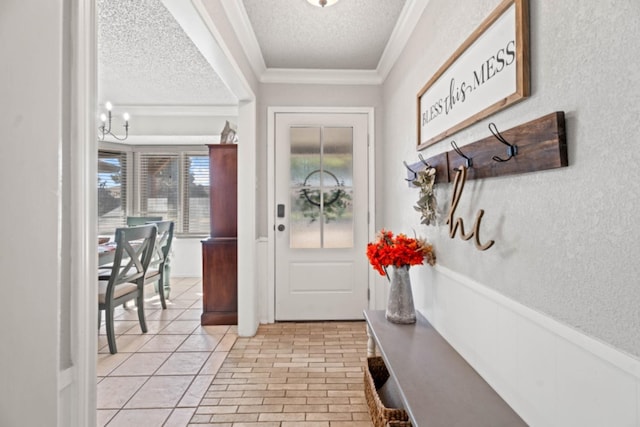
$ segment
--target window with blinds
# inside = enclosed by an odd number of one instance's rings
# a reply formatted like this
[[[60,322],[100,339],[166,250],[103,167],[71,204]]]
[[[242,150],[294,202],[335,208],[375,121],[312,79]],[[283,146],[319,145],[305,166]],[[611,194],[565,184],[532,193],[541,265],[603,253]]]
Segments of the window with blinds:
[[[208,234],[210,230],[210,208],[209,197],[210,193],[209,178],[209,157],[206,155],[183,154],[184,158],[183,179],[185,183],[184,190],[183,231],[187,233]]]
[[[118,227],[122,227],[126,225],[127,206],[127,170],[126,153],[118,152],[99,151],[98,160],[98,234],[113,234],[114,229]]]
[[[179,154],[141,154],[139,166],[140,167],[139,178],[137,188],[139,192],[139,212],[140,216],[158,216],[163,218],[163,220],[170,220],[179,225],[179,209],[180,205],[179,192],[180,181]]]
[[[175,221],[177,233],[188,234],[209,234],[209,163],[208,156],[199,154],[181,153],[160,154],[140,153],[140,164],[139,181],[137,187],[139,194],[139,212],[141,216],[161,216],[165,219]]]
[[[116,228],[126,226],[126,216],[158,216],[175,222],[175,232],[182,234],[208,235],[210,230],[209,215],[209,156],[205,153],[181,151],[177,150],[165,153],[133,150],[133,159],[131,167],[127,167],[127,153],[103,150],[99,150],[98,179],[98,190],[99,234],[112,235]],[[128,194],[133,194],[131,205],[127,206]]]

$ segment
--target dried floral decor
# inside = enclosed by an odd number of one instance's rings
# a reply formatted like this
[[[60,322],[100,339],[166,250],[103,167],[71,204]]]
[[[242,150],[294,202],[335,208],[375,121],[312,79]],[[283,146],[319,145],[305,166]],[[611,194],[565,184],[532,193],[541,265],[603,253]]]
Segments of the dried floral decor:
[[[411,182],[420,189],[419,198],[414,209],[421,213],[421,223],[427,225],[435,224],[437,204],[434,192],[434,188],[436,172],[436,168],[426,168],[426,169],[416,172],[416,178]]]

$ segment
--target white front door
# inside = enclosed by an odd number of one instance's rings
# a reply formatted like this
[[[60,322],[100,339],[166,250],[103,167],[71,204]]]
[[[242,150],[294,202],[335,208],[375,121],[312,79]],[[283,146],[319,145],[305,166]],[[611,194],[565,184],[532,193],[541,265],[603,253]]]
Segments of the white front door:
[[[368,222],[367,141],[368,115],[359,113],[332,114],[318,113],[277,113],[275,119],[275,320],[322,320],[361,319],[363,309],[367,308],[368,268],[366,253]]]

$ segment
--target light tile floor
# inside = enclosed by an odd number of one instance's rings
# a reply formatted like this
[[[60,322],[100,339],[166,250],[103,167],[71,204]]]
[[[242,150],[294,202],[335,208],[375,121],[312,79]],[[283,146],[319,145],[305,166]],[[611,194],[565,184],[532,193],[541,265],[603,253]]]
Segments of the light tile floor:
[[[196,278],[172,278],[171,299],[166,310],[162,310],[152,288],[148,288],[145,311],[149,333],[141,334],[135,308],[119,309],[116,318],[118,354],[109,353],[103,324],[99,336],[97,403],[98,426],[231,427],[294,427],[366,427],[372,426],[364,398],[362,368],[366,361],[366,334],[364,322],[279,323],[270,325],[261,325],[255,337],[238,339],[236,326],[201,326],[199,320],[202,309],[201,280]]]
[[[236,326],[200,326],[202,304],[201,281],[197,278],[172,278],[171,299],[166,310],[162,310],[151,285],[146,288],[145,314],[147,321],[148,333],[142,335],[137,317],[137,311],[130,301],[128,309],[117,308],[115,321],[118,353],[112,356],[109,352],[103,323],[100,329],[98,343],[99,352],[97,363],[97,410],[98,426],[187,426],[190,420],[218,370],[236,340]]]

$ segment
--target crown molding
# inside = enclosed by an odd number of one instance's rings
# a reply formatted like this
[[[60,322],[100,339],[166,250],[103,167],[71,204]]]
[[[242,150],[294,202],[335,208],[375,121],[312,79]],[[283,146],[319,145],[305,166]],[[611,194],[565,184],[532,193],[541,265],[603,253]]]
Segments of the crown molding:
[[[268,68],[260,77],[260,82],[265,83],[302,84],[333,84],[338,85],[342,84],[349,85],[378,85],[383,82],[379,75],[375,70],[331,70],[309,69],[294,69]]]
[[[407,43],[426,7],[430,0],[408,0],[400,15],[388,42],[382,54],[376,70],[381,80],[384,81]]]
[[[221,2],[230,23],[233,28],[241,46],[256,76],[260,79],[267,69],[258,41],[242,1],[231,1]]]
[[[245,9],[241,1],[222,2],[223,7],[250,64],[260,83],[306,84],[338,84],[361,85],[377,85],[382,84],[404,48],[427,5],[430,0],[408,0],[403,8],[396,24],[379,62],[376,70],[336,70],[267,68],[258,42]]]
[[[231,117],[238,117],[238,106],[227,106],[195,105],[178,105],[174,106],[164,105],[123,105],[119,104],[114,106],[114,112],[128,112],[132,117],[139,116],[150,116],[165,117],[169,116],[178,117],[210,117],[214,116]]]

